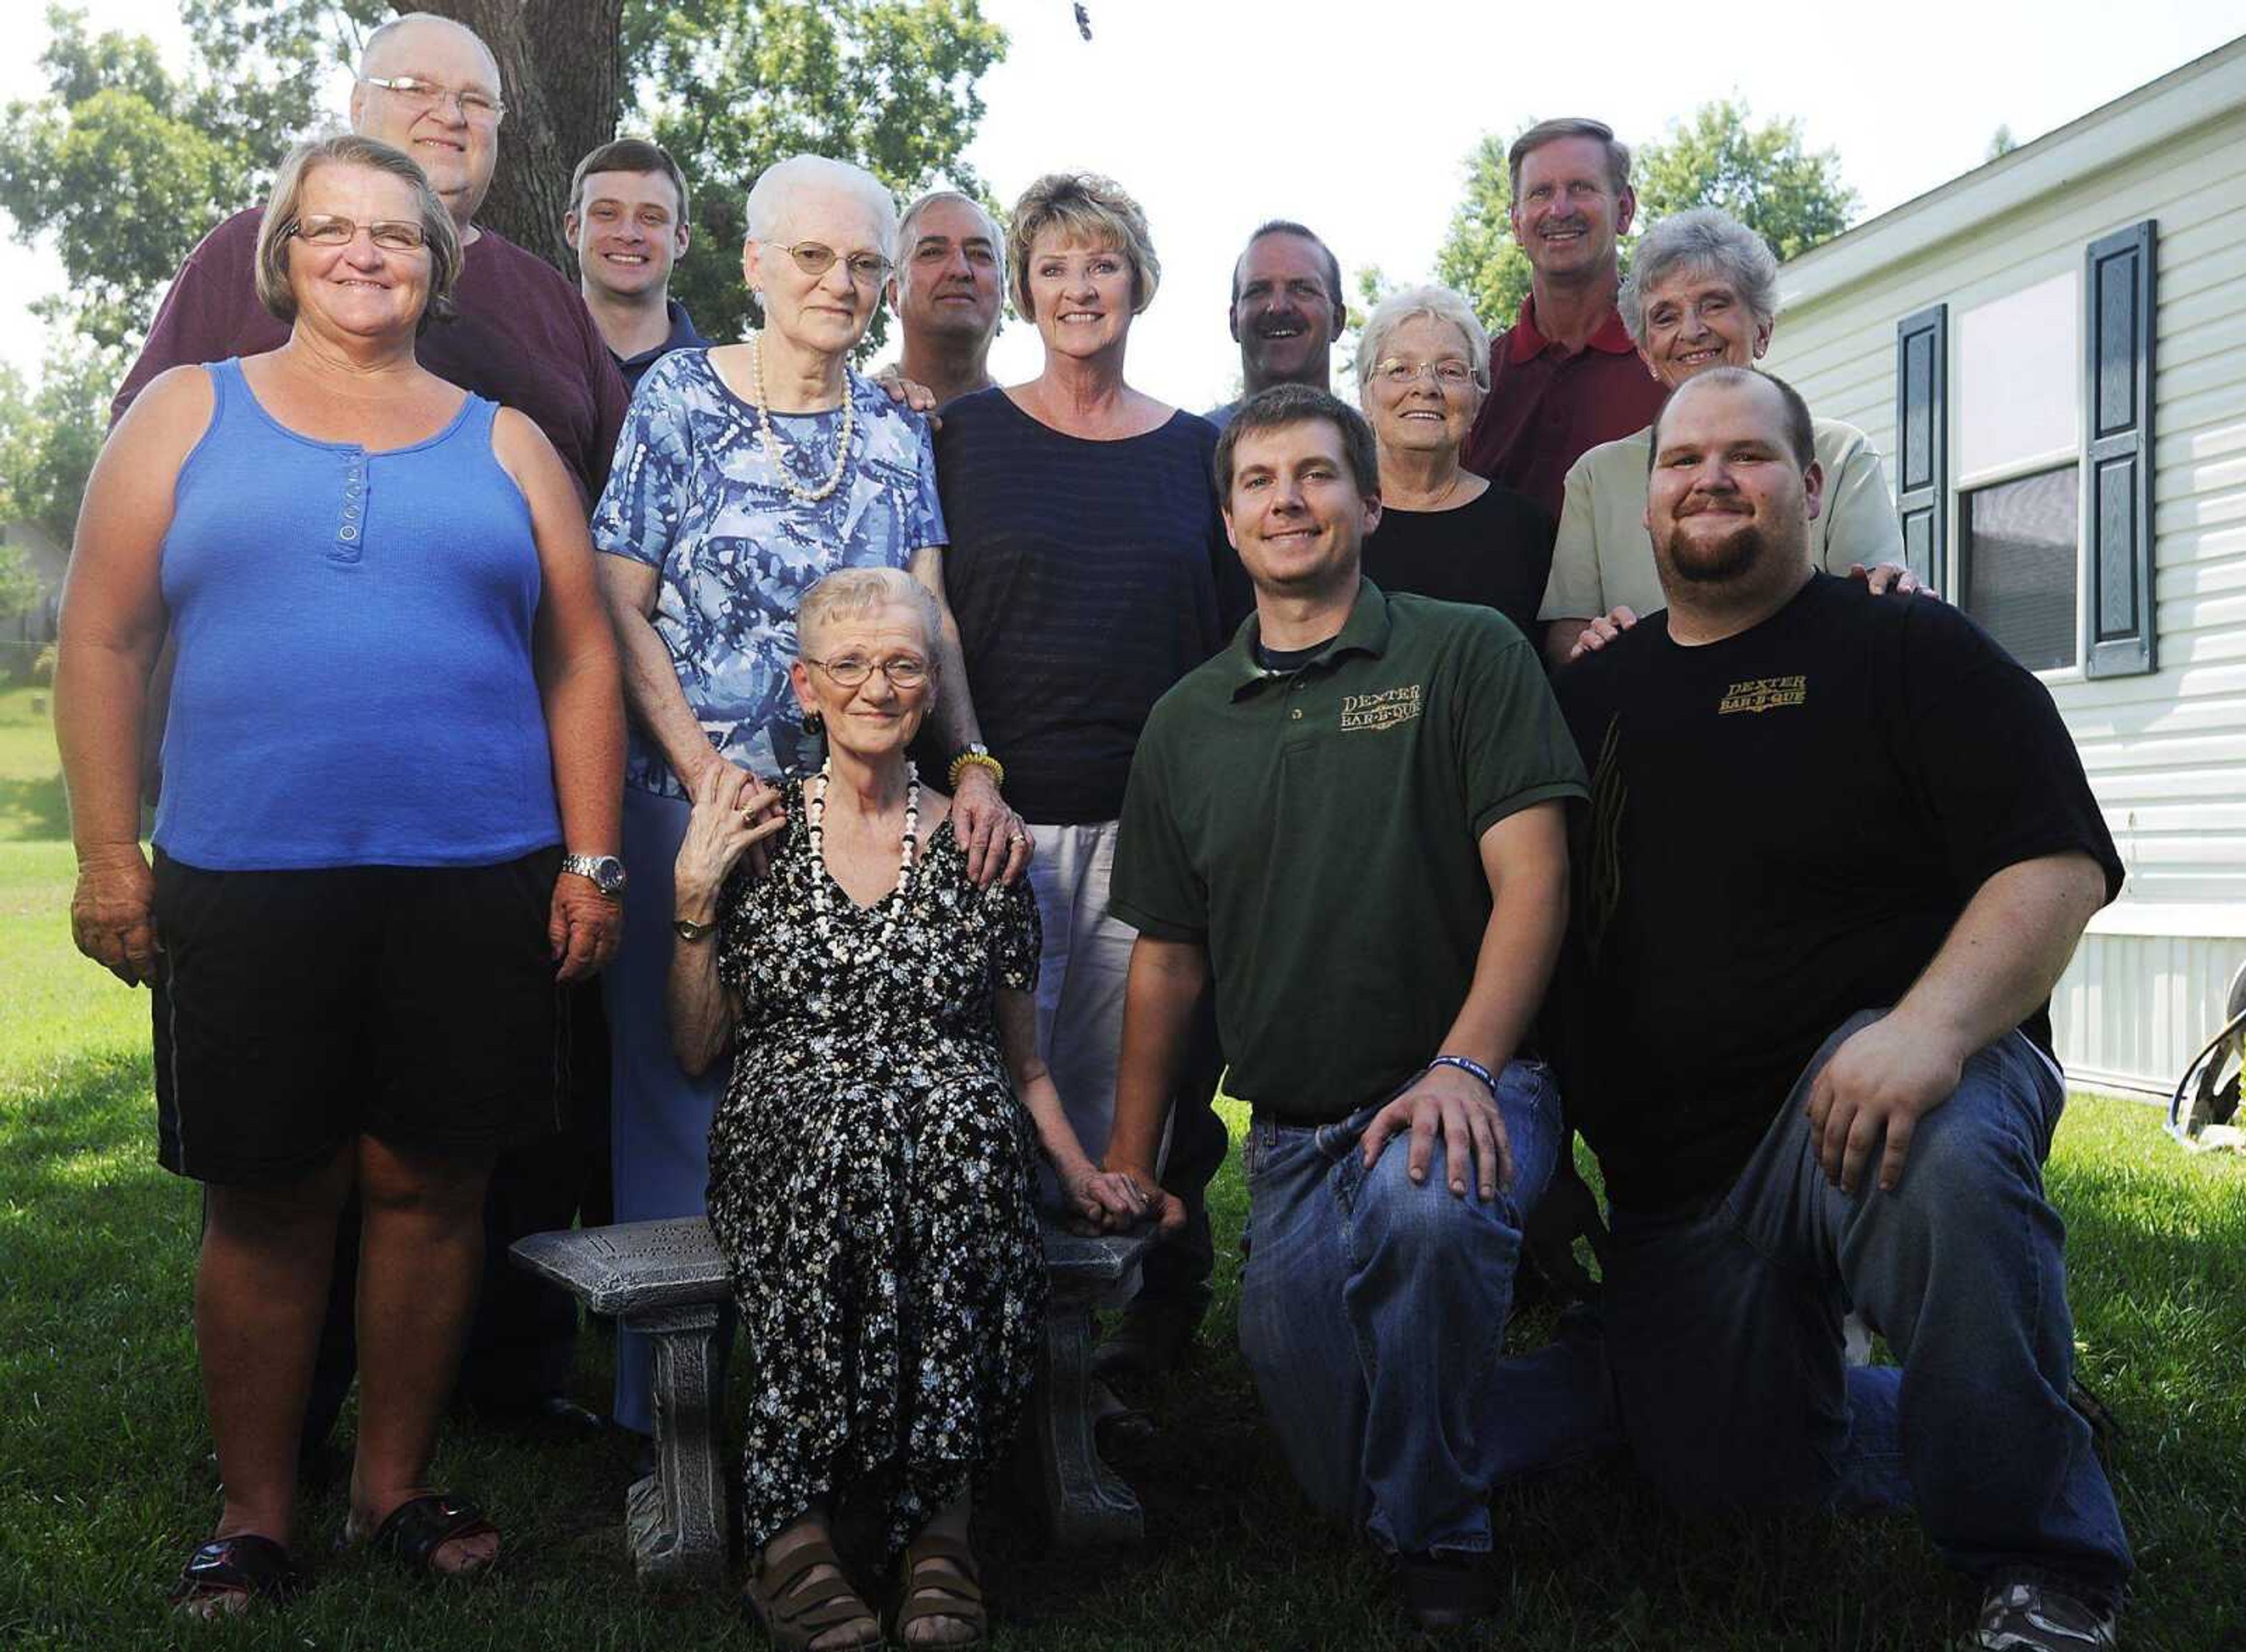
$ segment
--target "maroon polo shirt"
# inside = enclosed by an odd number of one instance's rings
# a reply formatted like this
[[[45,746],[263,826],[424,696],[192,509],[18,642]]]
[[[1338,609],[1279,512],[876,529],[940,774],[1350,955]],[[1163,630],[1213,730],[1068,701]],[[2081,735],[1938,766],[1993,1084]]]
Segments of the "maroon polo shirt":
[[[1617,309],[1611,309],[1582,350],[1571,354],[1537,330],[1533,295],[1524,300],[1518,322],[1492,343],[1490,391],[1463,447],[1463,467],[1525,495],[1556,520],[1562,512],[1565,474],[1581,455],[1593,446],[1633,434],[1650,424],[1668,393],[1641,363]]]
[[[422,366],[462,389],[524,413],[541,428],[576,482],[588,510],[602,491],[630,398],[622,377],[576,288],[540,259],[488,229],[466,248],[453,296],[455,318],[431,323],[416,345]],[[167,293],[140,356],[112,404],[112,424],[151,380],[172,367],[267,352],[287,342],[291,329],[268,313],[255,295],[253,281],[255,247],[262,210],[252,207],[233,215],[212,230],[187,257]]]

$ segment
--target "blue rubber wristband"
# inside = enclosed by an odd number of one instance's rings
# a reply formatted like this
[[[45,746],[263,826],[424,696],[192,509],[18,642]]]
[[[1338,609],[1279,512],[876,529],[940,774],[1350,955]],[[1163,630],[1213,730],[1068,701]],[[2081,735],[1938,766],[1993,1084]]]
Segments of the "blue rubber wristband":
[[[1499,1098],[1499,1082],[1489,1070],[1476,1061],[1462,1056],[1445,1054],[1438,1056],[1429,1063],[1426,1071],[1432,1071],[1434,1067],[1446,1065],[1465,1071],[1480,1081],[1488,1089],[1494,1101]]]

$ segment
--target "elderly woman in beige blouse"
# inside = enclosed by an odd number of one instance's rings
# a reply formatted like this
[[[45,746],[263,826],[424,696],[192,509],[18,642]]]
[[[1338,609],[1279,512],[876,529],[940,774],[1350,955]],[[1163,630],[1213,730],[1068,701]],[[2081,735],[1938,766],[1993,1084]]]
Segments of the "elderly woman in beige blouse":
[[[1777,262],[1761,236],[1717,208],[1697,208],[1667,217],[1645,235],[1636,250],[1617,305],[1649,372],[1671,389],[1712,366],[1752,367],[1770,345],[1777,307]],[[1547,622],[1544,650],[1554,666],[1598,646],[1644,614],[1664,608],[1644,517],[1650,429],[1586,451],[1567,474],[1562,517],[1539,618]],[[1862,432],[1839,420],[1814,419],[1814,454],[1824,476],[1823,508],[1811,526],[1812,551],[1826,572],[1867,577],[1875,590],[1908,592],[1919,587],[1905,566],[1899,521],[1878,454]]]

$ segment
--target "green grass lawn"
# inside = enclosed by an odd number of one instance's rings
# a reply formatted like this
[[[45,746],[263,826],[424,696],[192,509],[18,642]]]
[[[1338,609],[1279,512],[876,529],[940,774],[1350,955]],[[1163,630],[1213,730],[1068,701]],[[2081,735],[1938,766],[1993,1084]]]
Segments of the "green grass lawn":
[[[305,1507],[297,1550],[316,1571],[316,1590],[284,1614],[215,1626],[180,1626],[164,1615],[160,1595],[217,1507],[187,1319],[198,1200],[154,1165],[145,1000],[75,955],[64,917],[71,875],[68,845],[0,840],[0,1647],[343,1649],[671,1649],[752,1635],[722,1593],[646,1596],[635,1586],[622,1543],[625,1453],[612,1443],[535,1448],[465,1424],[450,1428],[439,1477],[482,1498],[503,1524],[509,1553],[500,1576],[476,1587],[425,1587],[355,1555],[331,1555],[344,1512],[339,1491]],[[2120,1414],[2115,1479],[2142,1567],[2125,1644],[2163,1652],[2209,1652],[2246,1625],[2246,1165],[2221,1157],[2193,1159],[2167,1143],[2153,1109],[2101,1098],[2078,1100],[2049,1169],[2066,1217],[2084,1376]],[[1001,1502],[983,1523],[1001,1643],[1008,1648],[1337,1648],[1414,1645],[1385,1600],[1379,1570],[1360,1547],[1318,1523],[1292,1492],[1231,1343],[1235,1263],[1230,1254],[1245,1211],[1236,1165],[1228,1165],[1215,1194],[1222,1254],[1219,1304],[1194,1367],[1154,1397],[1160,1438],[1121,1463],[1148,1508],[1142,1549],[1112,1557],[1052,1553],[1018,1506]],[[1692,1521],[1668,1513],[1617,1468],[1587,1469],[1508,1491],[1498,1499],[1511,1607],[1501,1626],[1467,1643],[1558,1650],[1940,1648],[1969,1627],[1974,1591],[1943,1569],[1908,1519]],[[39,794],[8,788],[9,776],[36,779],[50,748],[20,694],[0,696],[0,800]],[[576,1390],[587,1404],[604,1404],[606,1340],[584,1337]]]

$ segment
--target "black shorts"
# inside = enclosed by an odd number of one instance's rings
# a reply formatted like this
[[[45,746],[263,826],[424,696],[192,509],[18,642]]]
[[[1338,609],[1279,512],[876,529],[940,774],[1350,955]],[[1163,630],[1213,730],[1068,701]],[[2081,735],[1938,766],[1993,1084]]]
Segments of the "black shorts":
[[[546,928],[561,851],[555,846],[502,864],[469,868],[364,867],[298,871],[214,872],[156,855],[154,916],[163,958],[152,998],[160,1163],[171,1172],[217,1185],[292,1180],[316,1169],[363,1133],[399,1148],[450,1158],[485,1157],[555,1131],[567,1078],[566,1034]]]

